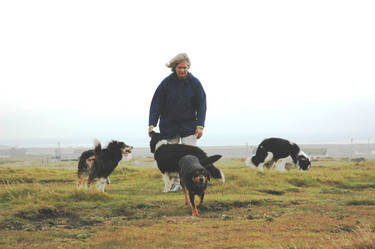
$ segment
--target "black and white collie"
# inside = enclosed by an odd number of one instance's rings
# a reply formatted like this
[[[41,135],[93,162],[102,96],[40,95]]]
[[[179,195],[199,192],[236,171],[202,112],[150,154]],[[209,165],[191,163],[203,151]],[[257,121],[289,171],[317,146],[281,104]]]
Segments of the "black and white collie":
[[[301,170],[307,170],[311,167],[311,163],[309,157],[300,149],[298,145],[285,139],[279,138],[269,138],[262,141],[259,145],[256,151],[256,154],[247,158],[245,164],[253,168],[258,168],[259,170],[263,170],[263,165],[268,162],[272,162],[273,165],[274,163],[277,171],[283,172],[286,170],[285,167],[286,163],[291,159],[296,166]]]
[[[97,179],[96,188],[104,193],[105,186],[109,183],[109,176],[117,166],[123,155],[127,155],[131,154],[132,146],[127,145],[123,142],[117,141],[113,141],[108,144],[107,148],[102,149],[100,142],[96,141],[94,149],[85,151],[80,155],[78,166],[78,188],[81,188],[84,184],[85,179],[88,178],[84,187],[89,188],[91,183]]]
[[[159,133],[152,131],[151,136],[150,147],[151,153],[154,153],[154,159],[156,160],[158,168],[163,176],[164,186],[164,192],[170,192],[172,185],[170,174],[178,174],[179,170],[179,166],[178,165],[179,161],[183,156],[190,155],[196,156],[200,160],[207,159],[207,154],[203,150],[196,146],[187,145],[183,144],[168,144],[167,140]],[[205,167],[208,172],[213,178],[222,179],[223,182],[225,182],[225,178],[223,173],[211,163],[210,164],[205,166]]]

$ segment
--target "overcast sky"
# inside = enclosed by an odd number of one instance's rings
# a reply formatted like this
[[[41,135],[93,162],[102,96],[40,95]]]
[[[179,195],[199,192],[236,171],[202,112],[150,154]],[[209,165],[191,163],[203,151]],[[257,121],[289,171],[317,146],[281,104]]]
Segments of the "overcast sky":
[[[156,87],[171,71],[164,65],[179,52],[187,52],[192,62],[190,70],[202,83],[207,95],[207,114],[204,135],[198,144],[205,145],[226,145],[257,144],[264,138],[274,136],[287,138],[299,143],[349,143],[352,137],[355,141],[375,141],[375,1],[299,1],[201,1],[146,0],[128,1],[50,1],[0,1],[0,145],[21,146],[62,142],[62,146],[74,144],[92,144],[94,137],[106,143],[111,139],[119,139],[136,146],[147,146],[149,139],[147,135],[149,105]]]

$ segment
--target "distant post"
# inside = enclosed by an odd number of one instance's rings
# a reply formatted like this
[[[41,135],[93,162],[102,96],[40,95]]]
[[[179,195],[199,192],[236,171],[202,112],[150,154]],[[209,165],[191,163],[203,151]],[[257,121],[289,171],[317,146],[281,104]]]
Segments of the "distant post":
[[[370,138],[368,138],[368,156],[370,159],[371,155],[370,142]]]
[[[60,142],[58,142],[58,146],[56,150],[55,151],[55,158],[56,160],[60,160],[61,158],[61,146]]]

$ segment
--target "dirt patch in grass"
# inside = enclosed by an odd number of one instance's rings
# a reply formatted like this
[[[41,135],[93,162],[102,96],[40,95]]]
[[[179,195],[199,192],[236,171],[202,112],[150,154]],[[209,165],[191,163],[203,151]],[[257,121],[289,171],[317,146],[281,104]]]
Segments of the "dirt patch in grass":
[[[26,220],[14,217],[10,217],[12,218],[6,218],[0,221],[0,230],[26,230],[30,227],[33,231],[34,229],[34,225],[30,224],[30,222]]]
[[[18,212],[10,219],[5,219],[0,222],[0,229],[11,230],[18,230],[33,231],[40,230],[49,229],[49,227],[61,227],[69,229],[97,225],[103,223],[105,219],[101,216],[94,215],[95,213],[85,216],[81,216],[76,212],[69,210],[51,207],[41,207],[39,208],[22,210]]]
[[[111,198],[112,197],[107,194],[94,191],[87,191],[81,190],[83,191],[76,190],[67,196],[67,199],[70,201],[74,201],[78,202],[83,201],[95,201],[93,202],[101,201],[106,202],[110,200]]]
[[[33,178],[23,177],[13,177],[11,178],[4,178],[0,179],[0,184],[12,184],[29,183],[33,183],[37,181]]]
[[[375,200],[351,200],[353,201],[349,201],[345,204],[349,205],[356,206],[375,206]]]
[[[72,179],[41,179],[43,180],[39,180],[35,181],[35,182],[43,184],[46,183],[69,183],[76,182],[75,178],[74,180]]]
[[[42,221],[48,219],[65,218],[67,217],[72,218],[76,218],[78,217],[74,212],[61,209],[53,207],[41,207],[39,208],[27,210],[22,210],[16,213],[14,216],[20,218],[32,221]]]
[[[353,225],[345,224],[338,224],[336,225],[335,225],[334,229],[331,230],[332,233],[349,232],[353,232],[355,231],[357,226]]]
[[[286,193],[283,191],[281,191],[269,189],[264,189],[266,190],[257,190],[260,192],[269,194],[274,195],[283,195]]]
[[[242,201],[226,202],[214,201],[210,201],[212,202],[204,203],[199,209],[206,212],[212,212],[227,211],[231,209],[236,208],[246,207],[250,205],[251,205],[251,201]],[[256,202],[258,201],[254,201],[254,203]]]
[[[297,187],[311,187],[318,186],[318,184],[315,180],[311,179],[297,178],[293,178],[288,180],[288,183]]]

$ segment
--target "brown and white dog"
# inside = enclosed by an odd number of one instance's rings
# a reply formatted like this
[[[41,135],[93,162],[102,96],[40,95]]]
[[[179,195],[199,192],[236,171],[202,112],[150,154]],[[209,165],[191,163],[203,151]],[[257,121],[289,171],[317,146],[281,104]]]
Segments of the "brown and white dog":
[[[101,144],[97,141],[94,149],[85,151],[80,155],[78,166],[78,188],[81,188],[84,184],[85,179],[88,178],[84,187],[89,188],[91,183],[97,179],[96,188],[103,192],[107,183],[109,185],[109,176],[117,166],[123,156],[131,154],[132,146],[127,145],[123,142],[117,141],[113,141],[108,144],[107,148],[103,149],[101,148]]]

